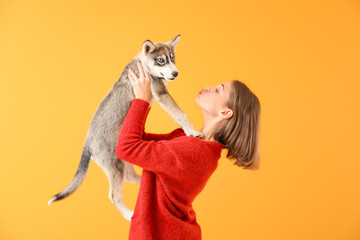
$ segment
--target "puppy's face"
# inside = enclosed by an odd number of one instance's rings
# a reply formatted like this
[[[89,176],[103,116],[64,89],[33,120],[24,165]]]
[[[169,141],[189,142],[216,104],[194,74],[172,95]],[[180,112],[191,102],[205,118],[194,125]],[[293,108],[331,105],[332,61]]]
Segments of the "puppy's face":
[[[142,59],[142,62],[146,71],[150,74],[157,77],[164,78],[168,81],[173,81],[178,75],[178,71],[175,64],[175,48],[180,36],[179,34],[175,39],[169,42],[165,43],[157,43],[153,44],[152,42],[148,40],[144,42],[143,47],[143,53],[144,59]]]

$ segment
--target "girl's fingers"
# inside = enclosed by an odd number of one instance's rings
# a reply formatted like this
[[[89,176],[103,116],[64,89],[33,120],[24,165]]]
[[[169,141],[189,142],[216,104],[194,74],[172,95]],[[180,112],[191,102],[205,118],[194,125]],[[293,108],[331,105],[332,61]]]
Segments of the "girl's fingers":
[[[136,86],[138,82],[130,75],[129,74],[129,78],[132,86],[135,87]]]
[[[146,77],[149,81],[150,79],[150,77],[148,72],[144,72],[146,73]]]
[[[132,78],[133,82],[138,81],[138,79],[135,73],[130,69],[129,68],[129,73]]]
[[[138,70],[139,68],[140,77],[141,79],[145,79],[145,75],[144,70],[142,66],[139,62],[137,62]]]
[[[138,61],[137,64],[139,71],[140,77],[136,77],[138,76],[129,68],[128,75],[130,80],[132,80],[134,83],[142,80],[149,81],[150,79],[149,73],[146,71],[144,69],[140,63]],[[131,76],[131,79],[130,78]]]
[[[146,72],[141,64],[140,63],[141,72],[144,80],[150,80],[150,77],[147,71]]]
[[[134,81],[131,75],[129,74],[131,73],[128,73],[128,77],[131,82],[133,82]]]

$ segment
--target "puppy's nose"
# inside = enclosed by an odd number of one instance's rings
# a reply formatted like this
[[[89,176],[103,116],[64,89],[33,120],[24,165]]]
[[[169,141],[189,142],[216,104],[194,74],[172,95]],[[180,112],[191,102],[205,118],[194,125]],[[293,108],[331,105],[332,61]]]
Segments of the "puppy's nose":
[[[173,77],[177,77],[178,76],[178,72],[176,71],[174,72],[172,72]]]

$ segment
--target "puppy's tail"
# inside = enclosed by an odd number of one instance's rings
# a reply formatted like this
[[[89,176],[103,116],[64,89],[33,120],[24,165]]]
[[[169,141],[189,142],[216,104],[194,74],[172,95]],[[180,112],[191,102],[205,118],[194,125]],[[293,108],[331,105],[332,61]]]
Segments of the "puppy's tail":
[[[84,146],[82,153],[82,154],[78,169],[71,183],[62,191],[54,196],[47,202],[49,206],[52,202],[60,200],[67,197],[77,189],[83,181],[86,175],[88,170],[91,157],[91,154],[90,149]]]

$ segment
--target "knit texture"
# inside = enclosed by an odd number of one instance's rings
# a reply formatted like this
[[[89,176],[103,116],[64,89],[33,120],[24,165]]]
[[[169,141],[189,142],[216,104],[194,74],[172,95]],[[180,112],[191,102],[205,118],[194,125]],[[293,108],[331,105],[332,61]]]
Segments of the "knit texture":
[[[195,198],[203,189],[207,181],[217,167],[223,145],[214,141],[207,141],[185,135],[181,127],[167,134],[152,134],[143,132],[147,116],[150,110],[148,102],[135,98],[132,102],[121,129],[116,147],[116,156],[121,159],[143,168],[139,193],[130,227],[129,240],[136,240],[201,240],[201,229],[196,219],[196,215],[192,207],[192,203]]]

